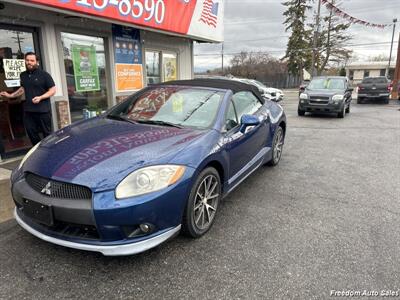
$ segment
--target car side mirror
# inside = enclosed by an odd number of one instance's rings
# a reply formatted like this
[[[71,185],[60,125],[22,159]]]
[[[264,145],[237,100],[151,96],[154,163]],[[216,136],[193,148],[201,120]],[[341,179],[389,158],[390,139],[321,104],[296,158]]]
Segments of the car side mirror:
[[[241,121],[240,132],[245,133],[252,129],[250,128],[260,124],[260,121],[258,117],[257,116],[245,114],[241,117]]]
[[[353,92],[354,90],[354,88],[352,87],[348,87],[348,89],[346,89],[350,92]]]

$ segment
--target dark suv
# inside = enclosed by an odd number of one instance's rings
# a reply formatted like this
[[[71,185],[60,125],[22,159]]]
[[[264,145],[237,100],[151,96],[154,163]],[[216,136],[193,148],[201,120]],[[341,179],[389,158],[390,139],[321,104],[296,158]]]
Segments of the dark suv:
[[[299,95],[298,115],[303,117],[306,112],[316,112],[321,113],[325,112],[330,113],[337,113],[339,118],[343,118],[345,114],[350,112],[350,105],[352,98],[352,94],[353,88],[350,87],[347,77],[337,76],[322,76],[313,78],[310,83],[304,91],[304,92]]]

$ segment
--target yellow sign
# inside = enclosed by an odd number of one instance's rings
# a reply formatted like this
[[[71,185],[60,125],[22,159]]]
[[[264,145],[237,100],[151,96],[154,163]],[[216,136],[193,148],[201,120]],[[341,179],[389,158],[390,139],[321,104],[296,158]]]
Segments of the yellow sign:
[[[178,94],[174,94],[176,95],[173,95],[172,103],[173,109],[173,113],[182,113],[183,111],[183,104],[184,100],[182,96]]]
[[[142,65],[136,64],[116,64],[116,88],[117,92],[122,92],[133,91],[138,90],[143,88],[143,74]]]

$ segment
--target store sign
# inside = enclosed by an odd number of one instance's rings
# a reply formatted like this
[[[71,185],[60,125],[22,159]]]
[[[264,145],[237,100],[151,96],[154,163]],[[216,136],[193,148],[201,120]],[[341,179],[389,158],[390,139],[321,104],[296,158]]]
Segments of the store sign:
[[[168,32],[172,32],[197,38],[214,41],[223,41],[223,33],[224,0],[55,0],[51,1],[45,0],[18,0],[21,2],[28,2],[43,5],[45,8],[49,6],[63,10],[67,10],[106,19],[153,28]]]
[[[98,71],[96,56],[96,50],[94,46],[75,45],[71,45],[73,65],[75,81],[75,87],[77,92],[98,91],[100,90],[99,76]]]
[[[25,61],[26,60],[20,59],[3,59],[3,66],[6,80],[7,79],[18,79],[20,78],[20,74],[26,70]]]

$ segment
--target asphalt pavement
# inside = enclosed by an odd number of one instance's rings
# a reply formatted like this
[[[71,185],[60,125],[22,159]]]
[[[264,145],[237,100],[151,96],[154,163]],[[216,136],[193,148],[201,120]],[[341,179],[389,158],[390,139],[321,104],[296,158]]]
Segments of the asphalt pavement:
[[[69,249],[39,240],[23,230],[12,219],[0,224],[0,299],[310,299],[325,299],[338,292],[382,293],[387,291],[400,292],[400,105],[393,101],[390,105],[376,104],[357,105],[353,100],[350,114],[343,119],[332,116],[314,116],[297,117],[297,92],[287,92],[283,104],[288,117],[287,138],[281,163],[276,167],[264,167],[258,170],[225,199],[220,208],[213,228],[204,237],[195,240],[179,236],[165,244],[142,254],[126,257],[105,257],[100,254]],[[1,197],[6,197],[7,192],[1,192]]]

